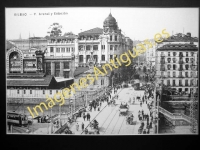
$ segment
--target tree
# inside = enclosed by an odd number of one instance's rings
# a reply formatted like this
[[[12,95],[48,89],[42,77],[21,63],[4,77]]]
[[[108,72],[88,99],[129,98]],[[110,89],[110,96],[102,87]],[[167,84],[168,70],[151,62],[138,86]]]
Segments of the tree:
[[[65,32],[63,36],[74,35],[74,33],[72,32],[67,32],[66,34]]]
[[[61,30],[62,28],[61,24],[60,26],[59,23],[54,23],[51,25],[50,26],[48,29],[51,31],[46,32],[51,35],[49,36],[61,36],[62,32]]]

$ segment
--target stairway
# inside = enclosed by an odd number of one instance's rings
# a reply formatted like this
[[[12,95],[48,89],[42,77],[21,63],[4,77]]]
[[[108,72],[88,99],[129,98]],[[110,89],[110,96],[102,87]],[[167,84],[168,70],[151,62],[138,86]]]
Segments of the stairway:
[[[159,106],[159,109],[158,107],[160,114],[161,112],[164,116],[168,117],[173,120],[183,120],[189,123],[191,123],[191,122],[193,118],[190,118],[190,117],[183,114],[171,113],[163,108]],[[195,120],[196,122],[198,121],[196,120]]]

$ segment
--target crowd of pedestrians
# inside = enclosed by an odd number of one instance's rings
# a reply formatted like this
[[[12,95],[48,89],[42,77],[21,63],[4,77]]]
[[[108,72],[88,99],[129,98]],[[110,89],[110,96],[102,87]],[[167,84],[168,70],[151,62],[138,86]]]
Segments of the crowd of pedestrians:
[[[138,133],[141,134],[149,134],[150,132],[151,127],[152,129],[153,119],[153,114],[152,110],[153,100],[152,102],[153,97],[152,93],[153,93],[152,89],[146,87],[144,95],[143,95],[141,100],[140,101],[140,105],[141,109],[138,112],[138,118],[141,123],[140,128],[139,126]],[[143,107],[145,107],[145,105],[148,109],[147,112],[144,112]]]

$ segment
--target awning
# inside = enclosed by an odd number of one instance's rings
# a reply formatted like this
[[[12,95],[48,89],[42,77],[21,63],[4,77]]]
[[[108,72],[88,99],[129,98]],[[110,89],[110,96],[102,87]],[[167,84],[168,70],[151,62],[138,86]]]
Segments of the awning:
[[[65,78],[55,77],[55,80],[58,82],[62,82],[72,80],[75,78]]]

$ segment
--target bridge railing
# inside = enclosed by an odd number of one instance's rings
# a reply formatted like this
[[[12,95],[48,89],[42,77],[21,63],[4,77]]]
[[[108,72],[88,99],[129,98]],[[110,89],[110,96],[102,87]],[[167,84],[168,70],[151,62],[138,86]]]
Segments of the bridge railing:
[[[159,111],[166,115],[172,119],[175,119],[184,120],[190,123],[191,123],[192,120],[196,121],[198,121],[190,117],[183,114],[175,113],[171,113],[163,108],[161,107],[159,107]]]

